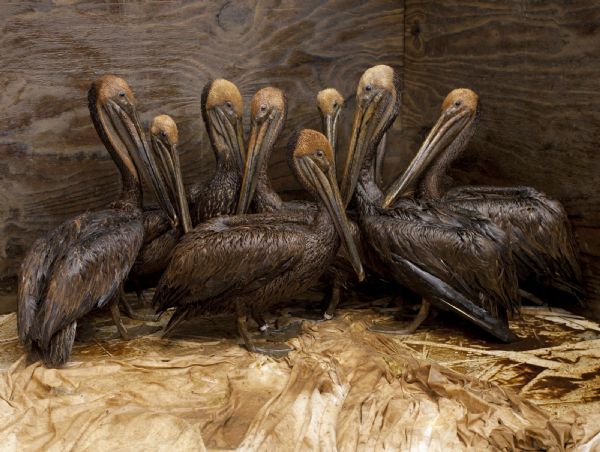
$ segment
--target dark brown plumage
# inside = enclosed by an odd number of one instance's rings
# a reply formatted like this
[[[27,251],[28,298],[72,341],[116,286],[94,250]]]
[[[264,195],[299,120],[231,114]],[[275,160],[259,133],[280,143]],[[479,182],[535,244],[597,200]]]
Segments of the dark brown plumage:
[[[519,309],[519,301],[515,268],[512,259],[507,235],[487,219],[465,210],[449,210],[438,204],[405,199],[394,209],[383,209],[379,207],[382,200],[382,194],[374,179],[373,167],[378,143],[397,115],[399,100],[398,80],[392,68],[385,66],[376,66],[364,72],[357,90],[357,105],[351,142],[342,183],[342,194],[347,203],[355,194],[359,213],[359,226],[370,257],[370,267],[378,269],[383,275],[421,295],[425,306],[429,303],[454,311],[502,340],[511,340],[515,337],[508,328],[507,318]]]
[[[312,286],[334,258],[340,243],[340,236],[350,251],[357,273],[362,274],[362,268],[352,241],[332,168],[333,153],[327,139],[317,131],[303,130],[290,147],[290,165],[304,187],[319,199],[319,212],[311,222],[290,221],[286,213],[272,213],[216,218],[197,227],[183,238],[175,250],[172,259],[157,288],[154,301],[160,313],[174,306],[176,310],[167,327],[167,333],[183,319],[193,314],[206,315],[236,312],[239,332],[249,350],[268,352],[266,348],[256,347],[247,335],[246,318],[256,310],[261,311]]]
[[[97,131],[120,171],[122,180],[122,195],[110,208],[95,212],[88,212],[67,221],[35,242],[25,258],[21,268],[18,295],[18,326],[19,338],[34,358],[41,358],[47,366],[59,366],[65,364],[71,353],[78,320],[92,310],[110,304],[114,320],[122,334],[127,333],[120,322],[117,304],[119,289],[130,269],[143,241],[140,173],[144,174],[163,202],[167,200],[166,191],[159,177],[153,170],[154,163],[138,120],[132,93],[124,80],[113,76],[105,76],[94,83],[89,92],[89,106],[92,119]]]
[[[512,236],[511,245],[521,288],[540,297],[549,296],[560,299],[565,293],[578,298],[581,294],[581,273],[576,242],[564,208],[559,202],[530,187],[465,187],[455,188],[444,194],[442,188],[442,180],[451,163],[464,151],[475,130],[479,114],[478,95],[469,89],[455,89],[447,96],[443,103],[441,116],[405,173],[390,188],[384,202],[384,206],[392,205],[397,197],[416,185],[418,189],[417,196],[426,199],[434,199],[451,208],[456,207],[473,210],[486,217]]]

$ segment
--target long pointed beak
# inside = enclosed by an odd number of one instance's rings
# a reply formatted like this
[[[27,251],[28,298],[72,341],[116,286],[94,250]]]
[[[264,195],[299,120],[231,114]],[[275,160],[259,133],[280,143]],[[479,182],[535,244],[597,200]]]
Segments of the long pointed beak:
[[[339,115],[339,109],[335,113],[321,114],[322,120],[323,128],[334,153],[334,156],[336,157],[337,133],[337,126]],[[334,165],[334,172],[336,166],[335,157],[333,163]]]
[[[235,128],[235,140],[237,145],[235,148],[235,152],[238,158],[238,163],[239,169],[241,172],[244,168],[245,156],[245,147],[243,130],[243,126],[241,118],[237,120]]]
[[[258,179],[257,174],[260,170],[266,164],[265,160],[268,156],[272,140],[270,129],[270,121],[266,121],[259,127],[253,126],[251,131],[242,180],[236,214],[242,214],[246,213],[253,198]]]
[[[160,140],[152,136],[152,146],[156,154],[158,154],[158,159],[163,166],[163,179],[164,179],[170,194],[170,198],[176,207],[177,212],[177,217],[171,219],[176,227],[179,219],[184,233],[188,232],[192,229],[192,225],[181,170],[179,158],[179,154],[175,144],[170,148]]]
[[[113,127],[120,136],[122,141],[131,145],[127,147],[135,166],[137,170],[151,187],[158,201],[165,211],[169,214],[170,218],[176,217],[175,210],[169,199],[169,195],[168,190],[162,178],[157,169],[156,163],[147,143],[137,112],[133,107],[130,111],[126,111],[115,102],[110,99],[105,106],[107,112]]]
[[[305,157],[298,160],[298,168],[317,191],[332,219],[337,232],[342,242],[348,253],[351,262],[359,281],[363,281],[365,276],[358,250],[353,238],[348,218],[347,218],[344,205],[340,194],[334,170],[331,166],[326,174],[311,159]]]
[[[389,93],[381,92],[371,99],[368,104],[363,106],[360,101],[355,113],[351,140],[342,177],[341,193],[345,206],[350,202],[356,186],[364,160],[368,152],[369,146],[377,130],[378,122],[375,117],[378,110],[383,101],[389,96]]]
[[[387,134],[384,134],[382,138],[377,147],[375,163],[374,171],[375,175],[375,180],[380,189],[383,185],[383,168],[386,150],[386,141]]]
[[[217,107],[209,112],[210,121],[213,124],[217,131],[223,138],[227,147],[232,151],[237,164],[240,171],[242,171],[244,164],[244,149],[243,128],[241,119],[236,120],[235,124],[232,124],[223,111]]]
[[[383,200],[382,207],[387,208],[393,206],[397,199],[414,185],[423,173],[438,156],[456,136],[464,126],[464,119],[467,115],[466,111],[461,113],[452,115],[446,114],[442,114],[428,135],[417,153],[402,176],[393,183],[388,190]]]
[[[174,145],[173,154],[172,152],[174,163],[175,176],[177,191],[177,201],[180,217],[182,220],[182,224],[183,232],[186,233],[192,229],[192,224],[183,180],[178,151]]]

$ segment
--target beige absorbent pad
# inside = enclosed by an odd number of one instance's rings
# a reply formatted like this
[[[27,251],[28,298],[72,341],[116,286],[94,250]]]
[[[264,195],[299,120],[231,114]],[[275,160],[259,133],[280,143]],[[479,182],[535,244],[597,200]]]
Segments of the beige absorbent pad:
[[[76,342],[70,362],[64,369],[47,369],[38,363],[28,365],[17,339],[15,313],[0,317],[0,451],[126,450],[338,450],[342,451],[367,450],[447,451],[458,450],[600,450],[600,325],[564,311],[545,308],[525,308],[522,318],[510,324],[523,340],[511,346],[496,344],[445,319],[436,319],[411,336],[388,336],[369,332],[366,327],[382,317],[370,309],[342,309],[333,321],[304,323],[302,336],[287,342],[296,349],[282,360],[250,353],[238,345],[232,318],[195,319],[184,324],[173,338],[163,339],[153,322],[125,322],[135,337],[127,343],[119,339],[107,314],[101,312],[79,326],[83,339]]]

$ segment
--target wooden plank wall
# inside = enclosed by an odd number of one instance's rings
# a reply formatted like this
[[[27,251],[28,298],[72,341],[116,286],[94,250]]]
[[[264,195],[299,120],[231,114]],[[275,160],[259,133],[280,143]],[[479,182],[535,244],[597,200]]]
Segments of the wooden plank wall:
[[[238,85],[244,97],[248,113],[251,94],[269,83],[286,90],[289,100],[289,123],[279,143],[286,143],[291,131],[299,127],[320,127],[314,97],[319,89],[334,85],[350,100],[361,72],[378,61],[401,69],[403,50],[403,2],[388,0],[365,1],[305,1],[283,0],[130,2],[108,1],[63,2],[47,1],[4,3],[0,9],[1,47],[0,88],[0,286],[5,294],[14,292],[15,273],[22,257],[34,239],[67,218],[85,210],[100,208],[115,198],[119,189],[116,169],[103,149],[89,120],[86,95],[90,82],[100,75],[111,72],[126,78],[137,96],[141,117],[147,121],[160,112],[171,114],[179,125],[184,176],[187,182],[210,176],[213,159],[200,115],[199,101],[202,88],[210,77],[226,77]],[[296,188],[281,151],[273,155],[271,172],[277,190]]]
[[[579,235],[592,301],[600,300],[600,169],[596,149],[600,139],[600,6],[584,0],[484,0],[326,1],[227,0],[196,2],[21,2],[1,7],[0,124],[0,290],[14,291],[14,275],[22,255],[35,238],[64,219],[84,210],[102,207],[118,193],[116,171],[94,133],[86,108],[86,91],[91,79],[111,71],[126,78],[136,93],[144,120],[164,111],[174,116],[181,129],[185,181],[208,177],[212,169],[212,158],[199,112],[200,89],[210,77],[225,76],[239,85],[247,105],[252,93],[269,82],[286,90],[290,101],[289,124],[280,145],[297,126],[319,127],[313,95],[328,84],[338,87],[349,101],[340,148],[346,146],[356,80],[365,68],[376,63],[391,64],[404,75],[403,110],[390,135],[386,179],[402,170],[437,117],[442,98],[453,88],[465,85],[479,92],[483,106],[480,126],[466,154],[451,173],[457,183],[528,184],[543,190],[564,202]],[[274,154],[270,170],[279,191],[297,189],[280,152]]]
[[[452,172],[456,184],[529,185],[542,190],[563,202],[578,234],[587,277],[588,291],[596,316],[600,317],[600,162],[598,149],[600,141],[600,3],[581,0],[510,0],[506,1],[482,0],[406,0],[403,108],[401,112],[401,136],[390,158],[389,173],[398,173],[403,169],[437,118],[443,97],[453,88],[468,87],[479,93],[482,105],[482,116],[479,128],[463,158]]]

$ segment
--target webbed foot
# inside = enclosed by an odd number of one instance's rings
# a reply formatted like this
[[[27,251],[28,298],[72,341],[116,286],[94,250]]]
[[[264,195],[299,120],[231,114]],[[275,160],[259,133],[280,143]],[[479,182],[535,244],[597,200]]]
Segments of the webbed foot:
[[[270,342],[259,345],[253,344],[247,347],[250,351],[255,353],[259,353],[276,358],[281,358],[286,356],[290,352],[294,350],[294,349],[284,343],[277,342],[275,343]]]
[[[160,318],[160,315],[152,314],[141,314],[134,311],[132,307],[129,303],[125,298],[124,293],[121,293],[120,300],[121,304],[125,310],[125,314],[130,318],[136,320],[157,322]]]
[[[427,317],[429,313],[430,303],[423,299],[421,306],[418,313],[410,323],[398,322],[381,323],[370,326],[368,329],[373,332],[400,335],[406,335],[413,334]]]
[[[297,336],[301,334],[303,321],[296,321],[288,324],[283,327],[275,329],[270,327],[265,329],[261,328],[264,337],[268,340],[274,342],[284,342]]]
[[[331,320],[329,319],[334,317],[326,318],[327,312],[319,311],[290,311],[289,314],[290,316],[306,320],[318,322],[326,320]]]

